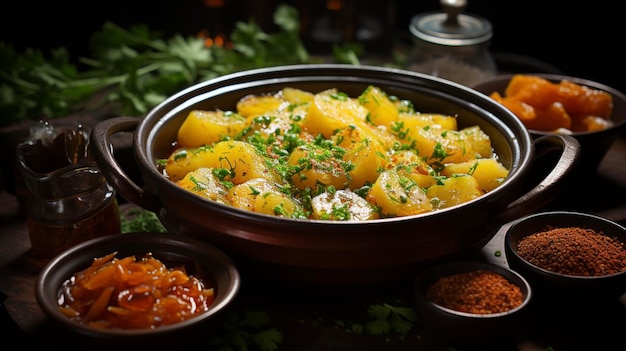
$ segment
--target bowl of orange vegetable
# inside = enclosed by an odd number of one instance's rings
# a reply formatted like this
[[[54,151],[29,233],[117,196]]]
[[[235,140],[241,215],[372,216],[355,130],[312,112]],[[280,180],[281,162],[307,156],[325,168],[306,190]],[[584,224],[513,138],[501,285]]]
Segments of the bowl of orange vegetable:
[[[556,74],[527,73],[525,74],[506,74],[497,76],[477,84],[472,88],[492,98],[514,113],[528,129],[533,137],[537,137],[556,133],[572,135],[581,143],[581,156],[579,160],[579,171],[588,174],[595,172],[612,143],[626,130],[626,95],[610,86],[586,79]]]
[[[95,340],[104,348],[116,346],[183,345],[188,336],[205,326],[237,296],[240,285],[239,272],[229,256],[207,243],[163,233],[126,233],[106,236],[86,241],[63,252],[47,263],[38,276],[35,288],[35,294],[39,305],[48,317],[57,325],[72,332],[75,342],[93,346]]]

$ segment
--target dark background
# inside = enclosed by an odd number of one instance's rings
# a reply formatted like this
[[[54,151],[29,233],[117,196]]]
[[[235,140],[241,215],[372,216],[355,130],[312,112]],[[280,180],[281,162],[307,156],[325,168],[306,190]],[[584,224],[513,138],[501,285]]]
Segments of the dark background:
[[[92,33],[100,29],[106,20],[125,27],[135,24],[146,24],[151,29],[161,31],[165,37],[173,34],[194,35],[203,29],[227,33],[235,21],[247,21],[252,17],[266,30],[272,30],[272,15],[277,4],[287,3],[299,9],[305,42],[312,53],[325,50],[329,47],[312,41],[309,36],[314,20],[322,15],[326,0],[271,0],[267,1],[249,0],[164,0],[158,1],[136,0],[111,0],[103,2],[47,1],[25,1],[6,3],[0,15],[0,41],[11,44],[20,51],[29,47],[46,51],[61,46],[68,48],[73,56],[89,56],[90,50],[88,44]],[[624,15],[608,0],[582,2],[533,0],[520,1],[484,0],[468,1],[467,13],[482,16],[492,23],[494,35],[490,48],[492,52],[520,55],[533,58],[555,67],[567,74],[599,81],[625,92],[623,49]],[[407,42],[410,18],[419,13],[442,10],[438,0],[353,0],[359,12],[370,16],[387,25],[387,32],[368,48],[375,54],[386,54],[396,41]],[[210,8],[207,4],[222,2],[223,6]]]

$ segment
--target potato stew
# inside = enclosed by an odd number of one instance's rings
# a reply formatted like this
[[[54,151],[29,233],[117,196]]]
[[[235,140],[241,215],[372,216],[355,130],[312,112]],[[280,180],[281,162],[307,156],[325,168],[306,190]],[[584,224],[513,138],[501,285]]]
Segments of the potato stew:
[[[460,204],[481,196],[499,186],[508,175],[509,170],[499,162],[488,135],[478,126],[458,129],[456,116],[418,112],[411,101],[399,99],[374,86],[369,86],[356,98],[335,89],[330,89],[315,93],[288,87],[273,93],[245,96],[239,100],[235,110],[195,110],[190,112],[178,130],[176,149],[167,159],[158,160],[165,176],[183,188],[214,201],[263,214],[293,218],[346,221],[415,215]]]

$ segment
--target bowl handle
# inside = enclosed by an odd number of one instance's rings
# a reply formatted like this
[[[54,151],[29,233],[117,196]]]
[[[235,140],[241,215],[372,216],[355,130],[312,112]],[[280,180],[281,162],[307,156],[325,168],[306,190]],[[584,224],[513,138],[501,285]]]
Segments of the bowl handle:
[[[534,165],[541,158],[552,152],[557,151],[561,152],[560,156],[552,170],[536,185],[523,195],[508,205],[505,210],[498,215],[498,223],[506,223],[532,213],[542,208],[559,195],[568,183],[567,179],[574,174],[580,159],[580,143],[573,137],[568,135],[552,134],[535,138],[533,142],[535,147]]]
[[[114,117],[99,122],[93,127],[90,137],[90,142],[94,157],[99,167],[108,181],[123,198],[149,211],[156,212],[161,208],[160,200],[156,195],[145,191],[132,180],[120,166],[113,155],[113,146],[110,139],[112,135],[121,132],[130,132],[135,131],[137,126],[141,119],[137,117]]]

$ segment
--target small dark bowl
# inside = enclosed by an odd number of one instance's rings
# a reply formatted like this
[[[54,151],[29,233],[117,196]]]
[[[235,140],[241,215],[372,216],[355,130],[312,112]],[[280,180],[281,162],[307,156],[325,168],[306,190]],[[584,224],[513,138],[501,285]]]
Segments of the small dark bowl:
[[[602,231],[605,235],[618,238],[622,243],[626,243],[626,228],[608,219],[591,214],[562,211],[553,211],[534,214],[522,218],[514,222],[506,232],[504,246],[507,262],[511,268],[526,277],[533,287],[537,298],[559,301],[567,301],[574,299],[579,306],[607,300],[618,300],[626,291],[626,271],[609,275],[597,276],[580,276],[561,274],[542,268],[527,261],[518,254],[517,248],[518,242],[528,235],[545,230],[546,226],[557,227],[578,227],[591,229],[597,232]]]
[[[570,134],[578,140],[581,146],[581,153],[579,161],[579,172],[586,174],[591,174],[596,171],[603,158],[615,140],[623,134],[626,129],[626,95],[615,89],[601,83],[585,79],[563,75],[538,73],[523,73],[526,75],[538,76],[546,79],[554,83],[558,83],[562,80],[568,80],[574,83],[610,93],[613,99],[613,111],[610,119],[614,124],[610,127],[603,130],[591,132],[574,132]],[[496,91],[504,96],[505,90],[514,74],[503,74],[483,81],[471,87],[487,96]],[[535,138],[545,135],[553,134],[550,132],[529,129],[530,134]]]
[[[228,256],[211,245],[172,234],[158,233],[126,233],[101,237],[84,242],[61,253],[51,260],[40,272],[36,281],[35,292],[39,305],[48,317],[59,326],[74,333],[77,339],[96,347],[100,345],[105,349],[114,345],[164,345],[170,342],[180,345],[183,340],[182,336],[190,334],[205,324],[232,302],[238,293],[240,286],[240,276],[236,267]],[[134,255],[138,257],[150,253],[169,267],[183,264],[188,273],[215,284],[215,299],[209,310],[190,319],[177,323],[150,329],[100,329],[91,327],[72,320],[60,312],[57,300],[60,288],[64,281],[76,273],[90,266],[95,258],[98,258],[116,251],[118,258]]]
[[[524,277],[513,271],[504,267],[486,262],[474,261],[452,261],[430,266],[419,273],[415,282],[416,310],[420,322],[437,337],[450,342],[471,344],[487,340],[491,342],[504,340],[514,335],[528,308],[533,294],[530,286]],[[443,307],[431,301],[426,297],[429,287],[441,278],[455,274],[472,272],[481,269],[499,274],[521,289],[524,300],[520,306],[505,312],[489,314],[477,314],[462,312]]]

